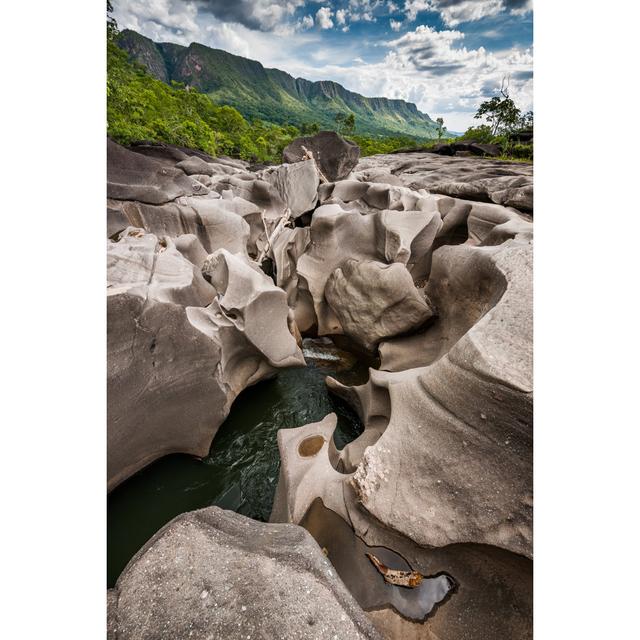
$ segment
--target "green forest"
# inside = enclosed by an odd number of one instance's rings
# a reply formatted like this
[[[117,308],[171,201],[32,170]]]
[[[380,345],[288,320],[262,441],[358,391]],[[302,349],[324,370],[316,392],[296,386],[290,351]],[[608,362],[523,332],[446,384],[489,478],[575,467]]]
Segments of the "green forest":
[[[217,105],[206,95],[176,82],[169,85],[154,78],[140,65],[129,60],[127,53],[116,45],[111,35],[107,43],[107,132],[112,139],[124,145],[143,140],[168,143],[201,150],[213,155],[226,155],[253,162],[281,162],[282,152],[285,146],[298,136],[316,133],[320,129],[318,124],[292,125],[279,125],[260,120],[248,121],[233,107]],[[389,137],[369,137],[354,135],[349,137],[360,144],[362,156],[389,152],[399,148],[416,146],[416,139],[407,136]],[[335,129],[345,133],[344,124],[338,117]]]

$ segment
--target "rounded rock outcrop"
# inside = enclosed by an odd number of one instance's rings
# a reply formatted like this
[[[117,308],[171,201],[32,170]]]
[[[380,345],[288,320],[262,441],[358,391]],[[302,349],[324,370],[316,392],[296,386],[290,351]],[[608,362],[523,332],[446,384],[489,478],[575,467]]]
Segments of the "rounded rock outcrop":
[[[308,159],[307,152],[311,152],[325,178],[330,181],[342,180],[346,178],[357,164],[360,156],[360,149],[358,145],[344,138],[335,132],[331,131],[321,131],[317,135],[297,138],[290,143],[283,151],[283,162],[288,163],[296,163]]]

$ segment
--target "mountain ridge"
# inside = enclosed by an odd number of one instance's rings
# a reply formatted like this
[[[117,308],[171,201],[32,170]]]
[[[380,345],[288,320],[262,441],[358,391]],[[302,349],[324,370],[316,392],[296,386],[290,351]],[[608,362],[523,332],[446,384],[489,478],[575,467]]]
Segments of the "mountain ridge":
[[[278,124],[306,124],[317,123],[323,128],[335,126],[335,116],[338,112],[355,114],[357,133],[385,136],[404,135],[425,139],[437,138],[437,124],[426,114],[420,112],[415,104],[403,100],[380,97],[365,97],[332,80],[314,81],[294,77],[281,69],[264,67],[260,62],[197,43],[186,46],[173,43],[157,43],[133,30],[124,30],[119,34],[117,43],[135,61],[143,65],[152,76],[166,83],[176,81],[195,88],[208,95],[215,103],[233,106],[244,116],[251,119],[259,119]]]

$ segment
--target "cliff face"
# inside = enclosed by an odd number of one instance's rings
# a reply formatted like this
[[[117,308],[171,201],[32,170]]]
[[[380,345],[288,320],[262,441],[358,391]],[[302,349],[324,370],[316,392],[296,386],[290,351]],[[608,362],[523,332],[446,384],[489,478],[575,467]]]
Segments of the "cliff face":
[[[194,43],[187,47],[169,43],[156,43],[136,32],[125,29],[119,36],[118,44],[155,77],[164,82],[178,81],[194,87],[207,94],[217,103],[231,105],[249,119],[257,118],[280,124],[299,124],[316,122],[322,127],[332,126],[337,113],[351,112],[355,114],[357,131],[364,134],[379,135],[408,135],[424,138],[436,138],[437,125],[428,115],[420,112],[414,103],[378,97],[369,98],[348,90],[338,83],[331,81],[312,82],[302,78],[294,78],[283,70],[266,68],[259,62]]]

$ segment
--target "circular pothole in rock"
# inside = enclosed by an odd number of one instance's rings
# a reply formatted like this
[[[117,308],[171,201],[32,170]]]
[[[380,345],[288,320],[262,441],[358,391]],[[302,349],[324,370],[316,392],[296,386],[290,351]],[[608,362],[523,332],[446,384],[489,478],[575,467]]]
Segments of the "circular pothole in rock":
[[[311,457],[316,455],[321,449],[325,442],[324,436],[317,435],[306,438],[299,444],[298,448],[298,452],[300,456],[305,457]]]

